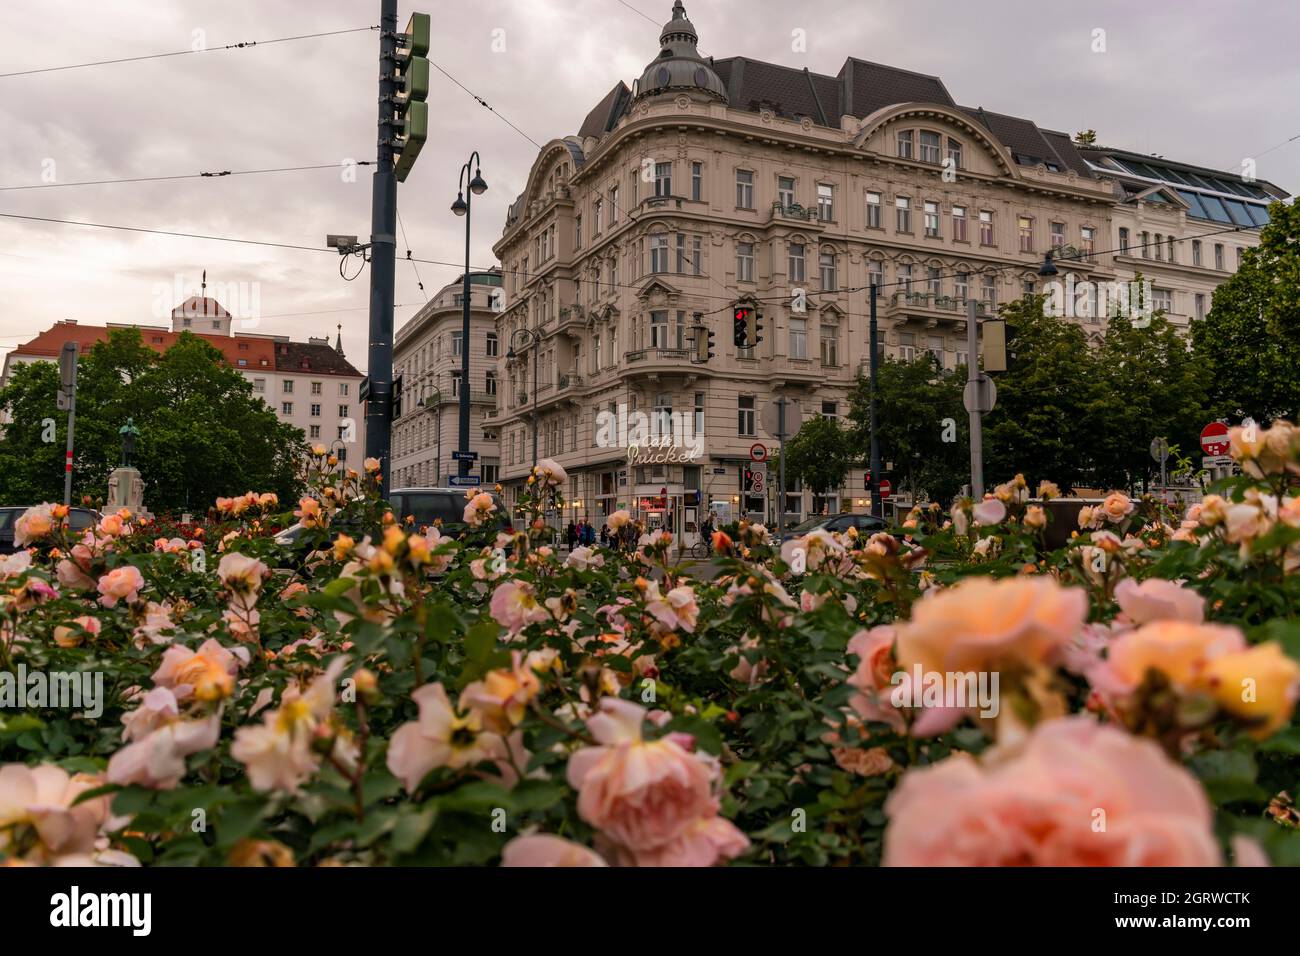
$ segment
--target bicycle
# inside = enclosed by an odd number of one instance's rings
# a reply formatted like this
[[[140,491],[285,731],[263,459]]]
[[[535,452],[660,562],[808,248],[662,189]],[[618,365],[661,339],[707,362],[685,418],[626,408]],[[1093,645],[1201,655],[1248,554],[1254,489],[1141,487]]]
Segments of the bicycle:
[[[711,554],[711,547],[710,542],[704,539],[700,539],[692,545],[689,552],[692,558],[703,560],[708,558]]]

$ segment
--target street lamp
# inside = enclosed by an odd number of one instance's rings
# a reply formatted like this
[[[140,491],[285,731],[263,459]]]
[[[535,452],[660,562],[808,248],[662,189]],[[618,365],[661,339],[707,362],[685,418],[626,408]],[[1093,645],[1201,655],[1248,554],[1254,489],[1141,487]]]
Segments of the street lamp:
[[[1048,277],[1058,275],[1058,270],[1053,261],[1053,252],[1050,250],[1045,253],[1043,262],[1039,268],[1037,274],[1042,277]]]
[[[535,469],[538,461],[538,430],[537,393],[538,360],[540,351],[540,341],[536,333],[529,328],[519,327],[512,333],[506,358],[511,361],[518,357],[515,348],[516,337],[522,335],[526,337],[525,345],[533,347],[532,413],[533,447],[533,465]]]
[[[470,316],[471,302],[470,263],[471,205],[473,196],[483,194],[487,189],[487,184],[481,177],[479,152],[475,149],[460,172],[457,197],[451,208],[454,214],[465,217],[465,259],[462,296],[463,302],[461,353],[461,388],[459,407],[460,413],[458,443],[461,454],[458,463],[458,473],[461,478],[466,478],[469,472],[470,430]],[[470,179],[471,167],[475,171]],[[468,180],[468,192],[464,187]]]

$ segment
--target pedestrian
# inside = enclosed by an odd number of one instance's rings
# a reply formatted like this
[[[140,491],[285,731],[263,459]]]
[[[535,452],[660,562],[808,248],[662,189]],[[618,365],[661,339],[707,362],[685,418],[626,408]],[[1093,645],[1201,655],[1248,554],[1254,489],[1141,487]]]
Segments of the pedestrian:
[[[607,523],[603,523],[600,533],[600,543],[602,547],[607,547],[609,543],[609,527]]]
[[[577,530],[574,522],[570,521],[567,526],[565,534],[566,544],[570,553],[573,549],[577,534]]]

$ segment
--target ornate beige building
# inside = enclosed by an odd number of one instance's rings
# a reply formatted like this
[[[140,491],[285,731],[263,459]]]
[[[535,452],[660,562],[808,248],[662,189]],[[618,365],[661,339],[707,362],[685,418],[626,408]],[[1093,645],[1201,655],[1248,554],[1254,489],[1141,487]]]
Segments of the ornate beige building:
[[[392,425],[392,487],[443,486],[458,470],[451,454],[458,448],[459,405],[462,383],[463,276],[443,288],[396,332],[393,358],[394,378],[402,378],[401,412]],[[502,276],[495,271],[470,273],[471,326],[469,347],[470,369],[471,450],[480,456],[470,470],[488,486],[500,478],[496,429],[499,364],[504,353],[496,323]]]
[[[1286,191],[1271,183],[1245,175],[1249,170],[1230,173],[1118,149],[1081,146],[1080,151],[1094,174],[1113,181],[1117,202],[1112,214],[1112,232],[1104,239],[1118,281],[1132,281],[1138,274],[1151,281],[1155,308],[1165,308],[1167,319],[1184,331],[1193,320],[1204,319],[1211,306],[1214,290],[1237,269],[1244,249],[1258,245],[1261,227],[1268,222],[1267,204],[1287,197]]]
[[[494,248],[505,270],[505,304],[497,320],[503,344],[513,342],[517,359],[505,362],[499,420],[502,480],[516,491],[532,463],[530,414],[534,397],[539,404],[539,455],[556,459],[570,472],[573,513],[594,520],[624,506],[691,539],[699,498],[770,514],[776,503],[744,496],[742,470],[754,443],[776,444],[760,429],[762,409],[780,395],[797,402],[807,414],[845,415],[854,378],[867,359],[869,283],[878,284],[882,353],[904,359],[928,350],[948,369],[966,363],[965,300],[974,297],[983,311],[1024,293],[1049,247],[1071,245],[1085,254],[1070,266],[1083,278],[1112,278],[1111,260],[1087,255],[1112,233],[1113,185],[1098,178],[1065,134],[1040,129],[1031,121],[957,105],[940,79],[850,58],[833,77],[738,57],[714,60],[698,54],[696,33],[679,1],[660,38],[661,51],[630,90],[620,81],[589,114],[577,133],[544,146]],[[598,415],[621,408],[646,413],[684,413],[704,434],[704,454],[693,462],[629,465],[625,447],[602,447]],[[845,487],[823,502],[794,488],[785,504],[791,518],[822,510],[865,510],[864,470],[854,469]],[[733,343],[732,307],[754,305],[762,316],[762,341],[752,349]],[[692,355],[698,321],[715,333],[715,355],[704,363]],[[533,348],[540,349],[538,383],[532,383]]]

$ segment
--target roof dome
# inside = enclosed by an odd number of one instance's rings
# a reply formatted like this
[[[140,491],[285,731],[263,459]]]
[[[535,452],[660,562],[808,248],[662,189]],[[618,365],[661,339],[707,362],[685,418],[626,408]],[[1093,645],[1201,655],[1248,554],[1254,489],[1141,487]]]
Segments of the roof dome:
[[[726,89],[716,72],[700,55],[697,49],[698,34],[686,14],[681,0],[674,3],[672,19],[664,25],[660,37],[661,51],[658,57],[648,65],[636,85],[636,97],[640,97],[682,90],[700,92],[722,101],[726,101]]]

